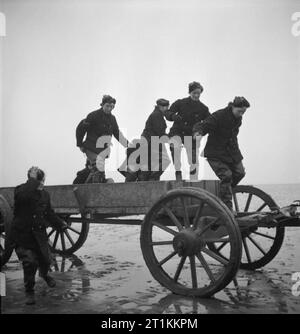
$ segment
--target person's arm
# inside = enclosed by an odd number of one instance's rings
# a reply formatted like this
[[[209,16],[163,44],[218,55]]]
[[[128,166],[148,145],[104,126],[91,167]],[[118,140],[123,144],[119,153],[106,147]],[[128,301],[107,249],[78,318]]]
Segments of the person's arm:
[[[85,119],[81,120],[76,129],[76,140],[77,146],[81,148],[83,143],[83,140],[87,131],[92,123],[94,122],[94,118],[92,113],[90,113]]]
[[[67,224],[57,215],[55,213],[51,206],[50,197],[48,193],[47,194],[48,197],[47,202],[47,207],[45,213],[46,220],[47,220],[52,227],[58,229],[62,229],[67,227]]]
[[[123,147],[128,147],[129,143],[129,142],[120,130],[117,122],[115,117],[113,115],[113,123],[112,125],[113,129],[113,133],[114,137],[118,140]]]
[[[213,132],[216,131],[216,130],[218,126],[218,120],[215,114],[211,114],[211,115],[207,117],[204,121],[196,123],[193,128],[194,137],[196,135],[205,136],[205,135]]]
[[[166,116],[165,116],[168,121],[178,121],[182,120],[181,116],[178,115],[179,110],[180,100],[178,100],[174,102],[166,113]]]

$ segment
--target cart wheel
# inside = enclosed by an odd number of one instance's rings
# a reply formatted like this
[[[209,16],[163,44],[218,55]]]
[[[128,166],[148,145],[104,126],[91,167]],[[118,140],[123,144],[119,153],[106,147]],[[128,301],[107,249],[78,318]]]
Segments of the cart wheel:
[[[4,197],[0,195],[0,230],[1,234],[0,245],[0,251],[1,267],[6,264],[9,260],[14,249],[13,245],[10,245],[7,237],[9,233],[10,228],[13,217],[13,214],[11,209],[8,203]]]
[[[254,270],[262,267],[269,263],[278,253],[283,243],[285,230],[284,227],[254,227],[241,232],[242,236],[243,250],[242,261],[240,267],[241,269]],[[256,212],[268,212],[270,209],[278,207],[274,200],[267,194],[260,189],[250,186],[245,186],[241,185],[233,189],[233,198],[234,206],[238,216]],[[228,251],[226,242],[219,245],[213,244],[208,247],[213,250],[225,259],[227,258]]]
[[[239,267],[241,256],[241,238],[238,226],[229,210],[218,198],[204,190],[196,188],[184,188],[172,190],[158,200],[146,215],[142,224],[140,240],[144,259],[150,271],[155,279],[164,286],[173,292],[182,295],[204,297],[209,297],[226,286],[234,278]],[[231,248],[229,259],[225,260],[207,247],[207,243],[216,242],[221,243],[226,241]]]
[[[69,255],[77,251],[84,243],[87,238],[89,230],[89,222],[85,221],[83,217],[76,215],[61,214],[60,217],[67,223],[68,227],[63,231],[50,227],[47,230],[48,240],[51,251],[64,255]]]

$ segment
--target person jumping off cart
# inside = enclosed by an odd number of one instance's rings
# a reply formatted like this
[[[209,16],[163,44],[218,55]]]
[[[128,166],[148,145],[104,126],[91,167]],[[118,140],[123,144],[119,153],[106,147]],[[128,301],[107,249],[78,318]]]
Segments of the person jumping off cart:
[[[249,102],[243,97],[235,97],[233,101],[228,104],[228,106],[215,112],[209,117],[201,123],[197,123],[194,127],[194,138],[199,137],[200,141],[202,136],[209,134],[204,151],[204,155],[213,170],[220,180],[220,196],[224,203],[232,210],[232,187],[235,187],[242,179],[245,175],[245,170],[242,162],[243,157],[240,151],[237,138],[242,121],[243,115],[250,106]]]
[[[85,152],[90,165],[88,167],[92,171],[89,173],[88,180],[84,182],[99,183],[103,183],[107,181],[105,177],[105,159],[109,158],[112,134],[124,147],[128,147],[128,142],[120,130],[117,122],[115,116],[111,113],[114,108],[117,100],[109,95],[104,95],[102,99],[101,106],[100,108],[92,112],[84,119],[79,123],[76,129],[76,135],[77,145],[84,154]],[[85,134],[87,139],[84,140]]]
[[[181,163],[180,161],[182,144],[183,144],[187,152],[188,161],[190,168],[190,180],[198,180],[199,163],[198,159],[199,151],[199,145],[196,140],[192,136],[192,129],[195,124],[205,119],[210,115],[208,107],[199,100],[203,90],[202,85],[198,82],[195,81],[190,83],[188,87],[189,97],[177,100],[171,106],[166,115],[166,119],[169,121],[173,121],[174,123],[169,132],[169,138],[173,137],[174,142],[170,146],[172,157],[176,172],[176,180],[182,180]],[[175,147],[179,148],[177,151]]]
[[[140,142],[136,148],[128,148],[127,153],[127,160],[128,164],[125,182],[140,181],[159,181],[161,176],[170,163],[170,160],[165,146],[165,142],[168,142],[168,137],[166,134],[167,125],[164,117],[169,106],[169,101],[162,98],[156,101],[156,105],[153,112],[151,113],[146,122],[145,127],[142,133]],[[137,149],[144,150],[145,155],[142,153],[143,157],[139,157],[138,161],[140,165],[138,169],[134,165],[134,161],[131,161],[130,157]],[[146,162],[145,166],[142,166],[142,158],[146,158]]]
[[[56,215],[51,207],[49,193],[43,189],[45,180],[45,173],[37,167],[31,167],[27,174],[28,178],[27,182],[16,187],[14,194],[14,218],[12,222],[10,238],[10,242],[14,245],[16,253],[23,266],[25,293],[26,291],[26,304],[30,305],[35,303],[34,293],[35,277],[38,267],[40,276],[44,279],[49,287],[54,287],[56,284],[55,280],[48,274],[51,262],[51,257],[46,229],[50,225],[59,230],[63,230],[68,225]]]

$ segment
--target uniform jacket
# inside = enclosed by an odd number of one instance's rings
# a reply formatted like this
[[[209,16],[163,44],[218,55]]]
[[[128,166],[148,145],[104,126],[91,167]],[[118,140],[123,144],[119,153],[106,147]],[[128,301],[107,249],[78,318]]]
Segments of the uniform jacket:
[[[49,193],[45,190],[39,190],[37,189],[40,183],[31,177],[27,182],[16,187],[14,195],[14,218],[12,222],[10,239],[18,246],[35,250],[39,250],[46,260],[49,255],[48,242],[46,228],[50,225],[59,229],[63,223],[61,219],[56,215],[51,207]]]
[[[167,126],[164,117],[163,113],[157,108],[155,108],[155,110],[151,113],[146,122],[145,128],[143,131],[142,136],[146,138],[147,140],[151,140],[151,136],[156,136],[160,137],[166,135],[166,130]]]
[[[83,147],[97,154],[104,150],[109,144],[102,148],[97,148],[96,145],[98,138],[102,136],[114,136],[123,146],[127,146],[127,141],[119,130],[119,127],[116,120],[115,116],[111,114],[106,114],[101,108],[90,113],[85,119],[80,122],[76,129],[76,138],[78,147]],[[87,135],[85,141],[83,141],[85,135]]]
[[[200,122],[205,119],[210,115],[208,107],[198,100],[199,101],[194,101],[189,97],[181,99],[174,102],[167,113],[166,118],[170,121],[174,121],[174,123],[170,130],[169,136],[173,136],[177,135],[182,137],[185,136],[191,136],[193,128],[196,123]],[[180,116],[183,120],[174,120],[174,115]]]
[[[241,161],[243,157],[240,151],[238,143],[237,136],[239,132],[239,128],[242,124],[242,120],[235,117],[232,112],[232,108],[233,107],[229,106],[225,108],[217,111],[210,116],[201,123],[197,123],[194,128],[194,131],[200,132],[201,135],[209,134],[205,148],[204,152],[204,156],[208,158],[221,160],[225,163],[237,163]]]

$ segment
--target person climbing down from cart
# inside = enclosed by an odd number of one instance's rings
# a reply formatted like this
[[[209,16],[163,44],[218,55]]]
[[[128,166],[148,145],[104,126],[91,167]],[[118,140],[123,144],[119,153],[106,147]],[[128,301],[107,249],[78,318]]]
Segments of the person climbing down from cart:
[[[109,158],[112,134],[124,147],[128,147],[128,142],[120,130],[115,116],[111,113],[114,108],[117,100],[109,95],[104,95],[102,99],[101,106],[100,108],[88,114],[86,118],[79,123],[76,129],[76,137],[77,145],[83,153],[85,153],[89,161],[91,172],[89,176],[91,183],[103,183],[107,181],[105,177],[105,159]],[[84,140],[85,135],[86,135],[86,139]]]
[[[126,172],[121,174],[126,176],[125,182],[140,181],[159,181],[161,176],[170,163],[170,160],[165,145],[168,140],[166,133],[167,124],[166,126],[165,115],[169,105],[169,101],[162,98],[157,100],[153,111],[148,118],[141,136],[141,141],[137,140],[137,145],[133,147],[129,147],[127,150],[127,161],[129,165]],[[131,170],[130,167],[136,161],[131,161],[130,155],[140,148],[145,154],[142,155],[146,158],[146,165],[142,168],[137,168],[134,165]],[[137,160],[140,167],[142,162],[140,156]]]
[[[45,281],[49,287],[54,287],[56,284],[55,280],[48,274],[51,262],[51,255],[48,243],[48,237],[46,231],[46,227],[50,225],[59,230],[64,230],[68,225],[55,214],[51,206],[49,193],[44,189],[45,173],[37,167],[31,167],[27,174],[28,178],[27,182],[16,187],[14,193],[14,218],[12,222],[10,238],[10,242],[14,244],[16,253],[23,266],[24,282],[26,297],[26,304],[30,305],[35,303],[34,292],[36,270],[39,268],[39,274]]]
[[[181,164],[180,160],[182,145],[183,144],[187,152],[188,161],[190,168],[190,180],[198,180],[199,162],[198,158],[199,154],[199,145],[192,135],[193,126],[197,123],[205,119],[210,115],[208,107],[200,101],[200,96],[203,92],[203,88],[200,83],[195,81],[190,83],[188,87],[189,97],[177,100],[172,104],[169,110],[166,114],[166,119],[169,121],[173,121],[174,123],[170,130],[169,137],[174,139],[179,151],[174,147],[174,143],[170,144],[170,148],[174,165],[175,165],[176,180],[182,180]]]
[[[245,170],[242,162],[243,157],[240,151],[237,138],[242,121],[242,118],[247,109],[250,107],[250,103],[243,97],[235,97],[233,101],[228,104],[228,106],[215,112],[209,117],[201,123],[198,123],[193,127],[194,137],[199,137],[200,141],[202,136],[208,134],[207,142],[204,151],[204,155],[213,170],[220,180],[220,196],[224,203],[232,210],[232,187],[234,187],[245,177]]]

